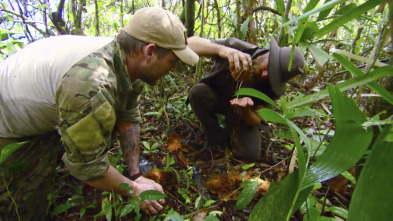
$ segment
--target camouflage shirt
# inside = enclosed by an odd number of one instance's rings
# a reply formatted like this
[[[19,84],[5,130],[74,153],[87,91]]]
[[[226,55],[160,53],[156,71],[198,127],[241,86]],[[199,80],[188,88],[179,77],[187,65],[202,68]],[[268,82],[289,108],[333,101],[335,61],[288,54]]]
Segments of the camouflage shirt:
[[[56,85],[49,97],[53,97],[53,101],[48,102],[43,105],[28,106],[22,109],[15,107],[15,111],[34,119],[33,123],[41,123],[40,119],[56,119],[44,123],[56,128],[61,136],[66,151],[63,157],[66,167],[73,176],[81,180],[88,180],[104,176],[108,168],[107,150],[111,143],[113,129],[116,121],[129,121],[139,123],[140,117],[138,102],[138,96],[144,85],[139,81],[131,82],[126,65],[124,51],[120,47],[116,40],[109,41],[81,59],[68,68]],[[44,129],[36,128],[29,135],[45,134],[48,126]],[[44,78],[39,82],[39,86],[51,83],[50,78]],[[10,96],[4,96],[1,100],[5,103],[10,103]],[[17,125],[16,128],[9,128],[5,131],[18,131]],[[35,111],[36,106],[40,106],[40,111]],[[79,38],[88,38],[86,37],[74,37],[76,42]],[[48,73],[50,77],[59,73]],[[62,66],[61,61],[56,61],[58,65]],[[29,82],[24,82],[26,88]],[[31,117],[30,112],[36,115]],[[36,113],[42,113],[39,117]],[[1,122],[5,120],[0,117]]]

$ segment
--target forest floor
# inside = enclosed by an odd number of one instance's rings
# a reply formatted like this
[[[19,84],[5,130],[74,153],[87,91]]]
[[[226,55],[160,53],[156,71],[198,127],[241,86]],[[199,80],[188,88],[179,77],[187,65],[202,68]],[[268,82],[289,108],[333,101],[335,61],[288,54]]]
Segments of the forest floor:
[[[293,149],[293,142],[291,138],[285,138],[277,136],[278,132],[283,132],[288,129],[275,124],[270,124],[270,131],[262,130],[263,135],[262,146],[262,156],[260,161],[253,163],[242,162],[233,157],[229,148],[223,149],[207,149],[201,152],[205,138],[199,122],[196,119],[189,107],[184,104],[187,96],[188,87],[178,84],[176,90],[170,92],[164,99],[145,96],[141,98],[141,112],[144,120],[141,126],[141,162],[146,177],[151,178],[162,185],[166,194],[166,205],[161,214],[153,217],[142,215],[141,220],[164,220],[168,211],[173,210],[180,214],[184,219],[195,220],[202,220],[209,214],[216,214],[220,220],[247,220],[254,206],[268,191],[271,183],[277,183],[297,167]],[[51,211],[54,220],[107,220],[104,215],[95,217],[102,209],[102,199],[109,196],[92,188],[73,178],[65,170],[61,163],[58,168],[57,191]],[[339,176],[333,180],[323,183],[321,187],[312,193],[322,206],[326,204],[348,208],[353,188],[346,178]],[[259,182],[258,190],[246,208],[239,210],[236,206],[242,188],[241,183],[252,178],[257,178]],[[112,164],[117,164],[117,168],[124,167],[118,155],[119,146],[115,144],[110,153],[112,160]],[[121,218],[114,210],[113,220],[133,220],[134,212]],[[292,220],[303,220],[303,214],[300,209],[293,215]],[[159,89],[168,87],[160,85],[153,92],[160,94]],[[164,105],[163,111],[158,115],[159,104]],[[111,198],[111,204],[116,205],[115,198]],[[334,216],[325,211],[324,216]],[[186,84],[189,79],[184,77]]]

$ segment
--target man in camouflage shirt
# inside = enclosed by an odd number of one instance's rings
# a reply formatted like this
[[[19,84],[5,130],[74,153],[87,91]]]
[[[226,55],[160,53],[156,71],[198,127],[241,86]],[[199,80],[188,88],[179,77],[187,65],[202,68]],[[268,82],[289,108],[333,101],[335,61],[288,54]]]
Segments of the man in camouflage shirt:
[[[16,141],[29,141],[10,156],[0,166],[2,181],[0,185],[0,220],[41,220],[46,217],[50,203],[48,199],[53,188],[58,152],[64,152],[62,159],[70,174],[92,186],[105,191],[113,191],[128,197],[137,197],[145,190],[155,190],[163,192],[162,186],[142,176],[139,169],[139,131],[140,115],[138,107],[138,98],[144,82],[154,85],[163,76],[175,68],[175,64],[179,59],[188,64],[195,64],[198,60],[198,55],[188,47],[184,27],[178,18],[168,11],[160,8],[143,8],[133,15],[126,26],[114,39],[105,37],[60,36],[47,38],[30,44],[17,53],[4,60],[0,65],[0,150]],[[127,164],[130,177],[125,177],[109,164],[107,152],[112,143],[112,136],[118,136],[124,159]],[[242,52],[228,48],[214,45],[199,53],[203,56],[217,55],[236,62],[236,69],[240,72],[240,65],[249,63]],[[155,201],[142,201],[141,208],[146,214],[155,214],[162,210],[165,200]],[[188,43],[194,47],[211,43],[198,38],[191,38]],[[119,188],[120,183],[127,183],[133,188],[133,194]]]

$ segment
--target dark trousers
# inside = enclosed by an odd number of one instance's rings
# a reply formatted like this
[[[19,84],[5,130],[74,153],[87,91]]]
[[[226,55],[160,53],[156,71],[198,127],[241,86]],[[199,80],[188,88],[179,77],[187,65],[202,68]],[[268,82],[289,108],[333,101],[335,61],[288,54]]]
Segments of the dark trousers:
[[[48,209],[51,203],[51,197],[54,189],[58,152],[60,148],[60,136],[55,132],[31,138],[29,142],[13,153],[0,166],[0,221],[5,220],[45,220],[47,217]],[[5,148],[0,146],[0,150]]]
[[[232,153],[237,158],[248,161],[255,161],[259,159],[261,155],[261,135],[258,127],[250,127],[244,124],[236,112],[236,109],[230,105],[229,101],[225,102],[217,96],[210,86],[204,83],[197,83],[190,89],[189,98],[190,103],[197,117],[200,121],[209,143],[215,145],[226,141],[229,137],[232,144]],[[225,118],[225,128],[220,127],[218,119],[216,114],[222,114]]]

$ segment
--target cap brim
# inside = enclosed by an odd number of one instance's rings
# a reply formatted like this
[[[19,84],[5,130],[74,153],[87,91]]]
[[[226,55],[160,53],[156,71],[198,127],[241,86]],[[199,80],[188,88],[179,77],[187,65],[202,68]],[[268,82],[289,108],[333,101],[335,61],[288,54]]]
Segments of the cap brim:
[[[199,56],[192,50],[187,46],[186,48],[179,50],[172,49],[176,56],[185,63],[190,64],[188,65],[193,65],[197,63],[199,59]]]
[[[279,96],[285,94],[286,88],[286,86],[284,82],[282,82],[280,74],[281,72],[280,67],[281,69],[280,60],[280,52],[281,48],[278,46],[277,42],[273,36],[271,38],[269,56],[268,70],[268,74],[269,82],[272,88],[274,93]]]

